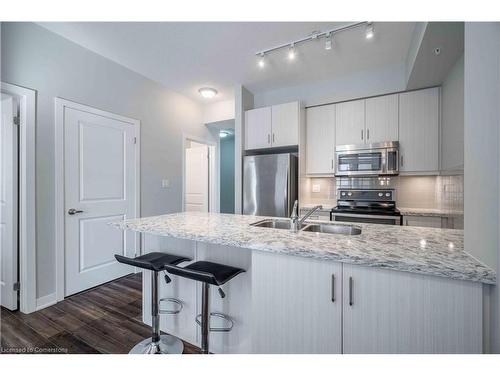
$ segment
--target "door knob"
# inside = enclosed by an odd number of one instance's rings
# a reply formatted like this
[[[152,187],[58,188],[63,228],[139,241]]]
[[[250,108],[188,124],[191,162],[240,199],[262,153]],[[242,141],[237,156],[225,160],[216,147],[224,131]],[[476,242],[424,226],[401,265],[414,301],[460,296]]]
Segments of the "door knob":
[[[68,210],[68,214],[70,215],[79,214],[77,213],[82,213],[85,211],[79,210],[77,210],[73,208],[72,208]]]

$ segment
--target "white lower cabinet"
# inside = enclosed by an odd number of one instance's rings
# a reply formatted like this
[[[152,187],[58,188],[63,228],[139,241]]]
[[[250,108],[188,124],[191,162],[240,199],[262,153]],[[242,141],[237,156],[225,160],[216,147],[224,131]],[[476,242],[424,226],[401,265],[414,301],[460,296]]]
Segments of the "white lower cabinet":
[[[261,252],[252,252],[252,353],[341,353],[341,264],[308,258]]]
[[[343,264],[343,353],[482,353],[482,284],[424,275]]]
[[[253,252],[252,259],[252,353],[482,353],[482,284],[478,283],[383,269],[344,264],[336,262],[278,254]]]

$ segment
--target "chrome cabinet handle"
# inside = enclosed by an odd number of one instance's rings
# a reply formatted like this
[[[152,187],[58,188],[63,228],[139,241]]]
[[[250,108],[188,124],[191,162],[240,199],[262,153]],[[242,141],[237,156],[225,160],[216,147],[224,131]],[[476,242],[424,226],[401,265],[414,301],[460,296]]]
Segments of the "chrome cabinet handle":
[[[334,274],[332,274],[331,279],[331,301],[334,302],[335,302],[335,278]]]
[[[273,133],[272,136],[272,142],[275,143],[275,133]]]
[[[361,130],[361,140],[363,140],[363,130]]]
[[[331,162],[331,168],[333,171],[334,167],[334,159],[332,159]]]
[[[79,213],[83,213],[85,211],[79,210],[77,210],[73,208],[72,208],[68,210],[68,214],[70,215],[74,215]]]
[[[353,278],[351,277],[349,277],[349,305],[352,306],[353,304]]]
[[[367,140],[369,140],[369,129],[367,129]]]
[[[268,144],[270,144],[271,143],[270,134],[268,134]]]
[[[400,156],[400,160],[401,168],[404,164],[404,162],[403,155]]]

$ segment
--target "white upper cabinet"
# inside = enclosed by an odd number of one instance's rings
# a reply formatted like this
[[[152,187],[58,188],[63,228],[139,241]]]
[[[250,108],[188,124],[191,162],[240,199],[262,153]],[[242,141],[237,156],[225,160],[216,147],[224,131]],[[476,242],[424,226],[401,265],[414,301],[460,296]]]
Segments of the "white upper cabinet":
[[[334,174],[335,170],[335,105],[330,105],[308,108],[306,111],[306,174]]]
[[[389,141],[396,141],[399,139],[398,134],[398,113],[399,109],[398,98],[398,94],[391,95],[388,95],[366,99],[365,104],[365,118],[366,116],[365,126],[366,132],[365,143],[373,143]]]
[[[265,107],[249,110],[245,112],[245,150],[298,145],[299,135],[300,111],[300,106],[299,102],[293,102],[269,107]]]
[[[336,104],[336,145],[356,144],[360,144],[364,143],[365,137],[365,99],[361,100],[358,100]]]
[[[272,106],[272,146],[275,147],[289,146],[298,145],[299,125],[299,102],[292,102],[279,105]]]
[[[427,89],[409,92],[399,94],[399,130],[400,152],[400,172],[438,173],[439,167],[439,88],[431,88]]]
[[[265,107],[245,111],[245,149],[258,149],[271,147],[272,124],[271,107]]]

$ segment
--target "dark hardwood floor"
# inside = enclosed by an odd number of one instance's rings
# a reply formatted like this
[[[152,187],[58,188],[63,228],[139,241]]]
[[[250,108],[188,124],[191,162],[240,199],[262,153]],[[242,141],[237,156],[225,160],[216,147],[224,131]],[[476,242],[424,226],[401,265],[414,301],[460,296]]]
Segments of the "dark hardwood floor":
[[[138,341],[150,336],[151,328],[142,323],[142,279],[140,273],[130,275],[72,296],[57,304],[31,314],[24,314],[18,311],[14,312],[2,308],[0,318],[0,353],[101,353],[126,354]],[[198,353],[199,349],[185,342],[184,353]]]

